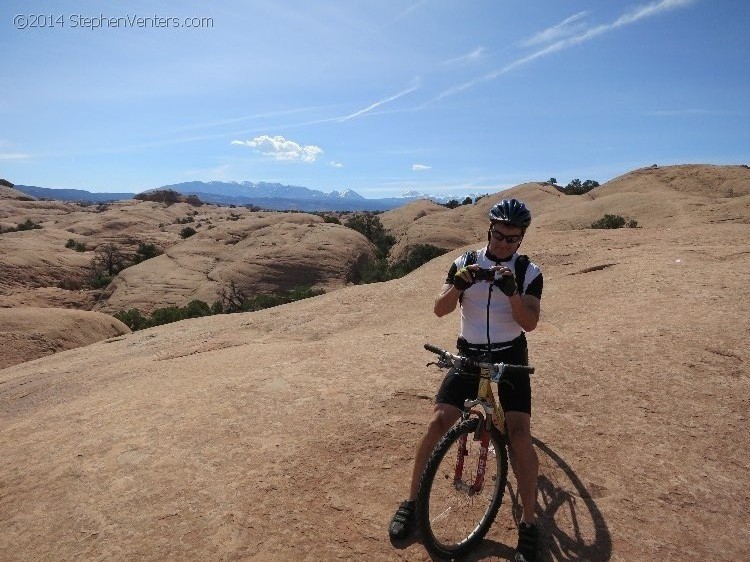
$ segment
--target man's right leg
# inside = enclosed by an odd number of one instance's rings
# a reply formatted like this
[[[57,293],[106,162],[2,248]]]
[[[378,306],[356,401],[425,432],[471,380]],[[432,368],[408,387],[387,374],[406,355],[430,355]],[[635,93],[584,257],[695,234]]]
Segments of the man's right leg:
[[[415,501],[422,474],[430,454],[437,443],[447,432],[459,418],[461,414],[461,410],[449,404],[436,404],[433,412],[433,416],[428,425],[427,431],[417,444],[416,452],[410,487],[409,500]]]
[[[417,444],[415,459],[410,486],[409,499],[400,505],[391,523],[389,533],[392,539],[402,539],[408,536],[414,521],[415,509],[414,501],[416,497],[422,473],[432,450],[442,437],[459,418],[461,414],[461,410],[449,404],[435,404],[433,416],[428,425],[426,432]]]

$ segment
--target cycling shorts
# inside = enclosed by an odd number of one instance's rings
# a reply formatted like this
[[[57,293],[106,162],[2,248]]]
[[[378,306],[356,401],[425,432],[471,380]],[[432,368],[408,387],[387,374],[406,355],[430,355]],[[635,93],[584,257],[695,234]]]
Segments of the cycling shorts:
[[[437,393],[435,400],[435,404],[450,404],[463,411],[465,400],[477,398],[479,382],[478,377],[469,377],[452,368],[445,377]],[[510,384],[502,384],[499,394],[499,401],[504,412],[515,411],[531,414],[531,393],[530,376],[526,374],[514,374],[503,376]],[[528,350],[525,334],[507,343],[508,349],[491,352],[491,362],[496,363],[502,362],[510,364],[528,365]],[[460,337],[457,346],[460,354],[470,357],[477,357],[483,354],[482,346],[471,346]],[[502,347],[507,344],[494,344],[493,347]]]

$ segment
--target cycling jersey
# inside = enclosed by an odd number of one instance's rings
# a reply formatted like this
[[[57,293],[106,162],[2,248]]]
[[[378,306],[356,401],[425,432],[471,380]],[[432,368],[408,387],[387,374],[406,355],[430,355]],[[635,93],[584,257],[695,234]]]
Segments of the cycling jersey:
[[[517,338],[524,332],[521,326],[513,319],[509,299],[498,288],[487,282],[476,282],[463,292],[460,299],[461,315],[461,335],[469,344],[480,345],[509,342]],[[523,293],[542,299],[543,277],[540,269],[536,264],[529,262],[523,284]],[[514,271],[518,254],[514,253],[510,260],[497,262],[487,256],[487,248],[476,251],[476,262],[481,268],[488,269],[495,265],[502,265]],[[452,265],[446,280],[446,284],[452,284],[456,271],[463,266],[464,256],[460,256]]]

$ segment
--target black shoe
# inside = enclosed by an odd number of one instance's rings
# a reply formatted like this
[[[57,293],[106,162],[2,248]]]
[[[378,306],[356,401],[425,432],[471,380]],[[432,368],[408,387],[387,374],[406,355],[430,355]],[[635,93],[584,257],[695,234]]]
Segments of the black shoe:
[[[523,522],[519,526],[519,536],[514,559],[515,562],[535,562],[537,558],[538,536],[538,529],[536,525]]]
[[[415,509],[416,509],[414,501],[407,500],[400,504],[390,524],[389,533],[392,540],[400,540],[405,538],[410,534],[412,525],[415,519]]]

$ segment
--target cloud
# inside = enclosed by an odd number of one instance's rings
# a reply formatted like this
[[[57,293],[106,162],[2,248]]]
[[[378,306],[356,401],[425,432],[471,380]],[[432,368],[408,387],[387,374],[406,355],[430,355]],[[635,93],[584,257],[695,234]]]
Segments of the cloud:
[[[427,2],[427,0],[420,0],[415,3],[407,8],[395,17],[393,21],[399,20],[405,17]]]
[[[421,164],[415,164],[411,167],[413,171],[419,171],[428,170],[432,168],[433,167]]]
[[[537,45],[550,43],[558,40],[564,37],[569,36],[583,29],[585,24],[581,21],[588,13],[584,11],[571,16],[560,23],[544,30],[521,42],[521,46],[528,47]]]
[[[0,153],[0,160],[24,160],[32,158],[31,154],[19,153]]]
[[[336,168],[342,168],[343,166],[343,164],[339,162],[331,161],[329,165]]]
[[[467,54],[456,57],[445,61],[444,64],[449,65],[461,66],[475,62],[482,58],[483,54],[486,50],[485,48],[480,46],[471,52]]]
[[[451,96],[466,90],[478,84],[492,80],[514,69],[546,56],[566,49],[572,46],[584,43],[599,36],[618,28],[632,24],[642,19],[654,16],[664,12],[690,5],[698,0],[658,0],[625,13],[612,23],[599,25],[591,28],[578,35],[559,40],[542,49],[516,60],[502,68],[470,81],[447,89],[431,101],[437,101],[446,97]],[[568,18],[558,26],[561,26],[572,18]],[[561,31],[568,28],[569,24],[561,28]]]
[[[418,89],[418,86],[414,86],[401,91],[394,95],[380,101],[376,102],[365,108],[349,115],[342,117],[338,119],[339,122],[343,122],[352,119],[369,112],[379,106],[389,102],[393,101]]]
[[[247,146],[266,156],[271,156],[278,160],[298,160],[311,163],[316,161],[323,151],[320,147],[313,145],[308,145],[304,146],[280,136],[271,137],[267,135],[262,135],[251,140],[245,141],[240,141],[236,140],[231,142],[232,145],[238,145]]]

